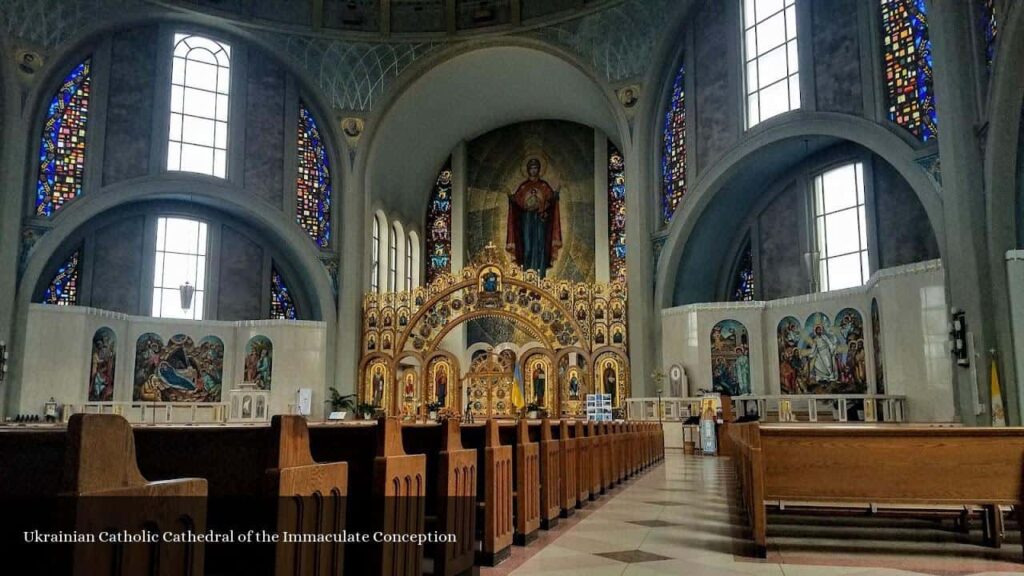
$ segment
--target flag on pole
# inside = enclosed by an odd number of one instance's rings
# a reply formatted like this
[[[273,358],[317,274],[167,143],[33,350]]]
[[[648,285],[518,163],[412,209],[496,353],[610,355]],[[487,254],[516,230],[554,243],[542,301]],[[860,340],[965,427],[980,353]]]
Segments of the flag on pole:
[[[516,362],[514,370],[514,378],[513,387],[511,395],[511,402],[517,411],[523,409],[526,404],[522,388],[523,378],[520,366]]]
[[[1001,388],[999,379],[998,368],[994,355],[991,362],[990,381],[990,391],[992,411],[992,426],[1006,427],[1006,417],[1001,395]]]

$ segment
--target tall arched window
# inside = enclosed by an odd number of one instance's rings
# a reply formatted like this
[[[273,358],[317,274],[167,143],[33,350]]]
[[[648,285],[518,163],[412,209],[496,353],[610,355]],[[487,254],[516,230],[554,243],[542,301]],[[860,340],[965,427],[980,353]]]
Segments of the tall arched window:
[[[321,249],[328,246],[331,230],[330,224],[332,187],[331,175],[327,150],[316,122],[303,102],[300,102],[297,142],[298,168],[296,194],[296,219]]]
[[[208,239],[207,224],[197,220],[173,217],[160,217],[157,223],[157,228],[152,305],[152,315],[156,317],[201,320],[204,316]],[[182,287],[186,282],[192,286],[194,290],[188,309],[183,307]]]
[[[229,109],[230,57],[231,48],[226,44],[202,36],[177,33],[174,38],[173,61],[172,67],[167,169],[171,171],[193,172],[224,178],[226,173]]]
[[[743,12],[744,19],[745,79],[747,106],[747,128],[782,113],[800,108],[800,96],[797,33],[795,0],[745,0]]]
[[[685,99],[685,66],[680,66],[673,84],[669,107],[666,113],[663,128],[661,217],[664,224],[669,224],[677,207],[686,191],[686,122]]]
[[[379,219],[375,216],[372,223],[371,258],[371,270],[370,287],[372,292],[379,292],[380,254],[380,236],[381,232]]]
[[[625,172],[624,159],[622,154],[609,139],[608,144],[608,206],[609,228],[609,254],[610,276],[613,280],[620,278],[625,279],[626,273],[626,225]]]
[[[922,141],[927,141],[937,136],[937,117],[934,98],[932,76],[932,50],[928,32],[926,4],[924,0],[880,0],[883,29],[884,75],[887,87],[888,118],[909,131]]]
[[[413,278],[414,274],[413,269],[413,245],[411,236],[406,238],[405,245],[405,270],[404,289],[407,291],[411,291],[413,287]]]
[[[91,86],[90,74],[91,68],[91,59],[86,59],[70,72],[50,101],[43,127],[39,156],[39,168],[35,209],[37,215],[51,216],[65,204],[81,194],[84,171],[86,136]]]
[[[54,277],[45,291],[43,297],[43,303],[54,305],[73,306],[78,304],[79,266],[81,259],[81,249],[77,249],[71,255],[58,269]]]
[[[731,299],[733,301],[750,301],[754,300],[754,276],[752,252],[752,245],[750,240],[748,239],[740,255],[733,280]]]
[[[427,282],[431,283],[437,276],[451,272],[451,250],[452,194],[452,182],[453,176],[450,157],[442,168],[434,184],[428,209],[425,231],[426,236],[427,258],[426,272]]]
[[[397,288],[398,241],[397,222],[392,224],[389,236],[388,259],[388,265],[387,288],[388,292],[394,292]]]
[[[272,266],[271,275],[271,319],[294,320],[298,318],[294,300],[281,275],[278,271],[275,266]]]

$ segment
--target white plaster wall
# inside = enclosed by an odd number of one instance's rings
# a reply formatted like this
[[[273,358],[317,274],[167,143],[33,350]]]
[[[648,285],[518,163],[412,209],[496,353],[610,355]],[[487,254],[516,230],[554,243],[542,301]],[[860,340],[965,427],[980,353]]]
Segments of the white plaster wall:
[[[689,378],[689,394],[712,387],[710,337],[711,328],[721,320],[732,319],[744,323],[750,335],[752,387],[753,394],[781,394],[776,331],[779,323],[785,316],[795,316],[802,324],[813,312],[825,312],[833,322],[838,311],[848,307],[857,309],[862,315],[867,340],[866,359],[870,390],[876,390],[874,350],[870,343],[872,327],[871,300],[877,298],[880,310],[887,393],[907,396],[909,419],[915,421],[951,421],[955,418],[951,360],[949,354],[944,274],[939,260],[879,271],[863,287],[765,302],[696,304],[662,310],[663,370],[677,363],[683,366]],[[1021,323],[1024,327],[1024,305],[1022,301]],[[1021,281],[1024,287],[1024,266],[1022,262]]]
[[[1007,263],[1008,291],[1010,296],[1011,318],[1016,366],[1016,372],[1019,382],[1024,376],[1024,250],[1008,251],[1006,255]],[[1020,413],[1024,415],[1024,394],[1018,393],[1018,397]],[[1004,390],[1007,384],[1004,380],[1003,384]]]
[[[80,404],[87,401],[87,386],[91,360],[92,336],[103,325],[113,329],[117,337],[114,401],[132,402],[136,340],[147,331],[158,334],[164,342],[176,334],[186,334],[196,342],[206,336],[217,336],[223,341],[225,348],[222,401],[228,401],[228,391],[242,381],[245,345],[251,337],[260,334],[270,338],[274,346],[270,414],[287,413],[299,388],[313,388],[313,418],[322,418],[323,410],[319,409],[325,400],[326,364],[326,326],[323,322],[274,320],[237,322],[189,321],[131,316],[85,307],[66,307],[32,304],[28,315],[21,401],[15,413],[41,413],[45,402],[52,396],[60,403]]]

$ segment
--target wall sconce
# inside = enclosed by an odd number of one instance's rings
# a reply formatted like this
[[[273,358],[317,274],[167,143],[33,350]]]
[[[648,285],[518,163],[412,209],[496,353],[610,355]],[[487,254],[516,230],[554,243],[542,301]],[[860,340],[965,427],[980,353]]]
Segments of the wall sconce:
[[[190,310],[191,308],[193,296],[195,291],[195,287],[191,285],[187,280],[184,284],[179,287],[180,293],[180,301],[182,310]]]
[[[970,363],[967,339],[967,331],[966,320],[964,311],[954,307],[951,311],[952,320],[951,324],[950,337],[952,345],[951,352],[956,361],[959,366],[968,367]]]
[[[7,345],[5,341],[0,340],[0,384],[5,381],[8,369],[8,361],[9,355]]]

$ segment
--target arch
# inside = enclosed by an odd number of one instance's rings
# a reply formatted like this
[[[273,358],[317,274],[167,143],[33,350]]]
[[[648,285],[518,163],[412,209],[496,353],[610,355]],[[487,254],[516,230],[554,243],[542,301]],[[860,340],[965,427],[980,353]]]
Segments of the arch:
[[[600,129],[621,145],[629,142],[628,122],[612,91],[573,55],[536,40],[501,38],[470,45],[459,45],[440,51],[412,68],[367,122],[366,153],[357,158],[356,169],[368,194],[372,194],[406,221],[420,221],[425,213],[429,195],[424,193],[410,199],[408,190],[423,190],[437,178],[437,170],[459,142],[508,124],[545,118],[563,119]],[[496,78],[492,72],[497,68],[504,72]],[[453,108],[461,112],[454,116],[449,113]]]
[[[937,185],[916,162],[916,149],[906,139],[882,126],[861,118],[837,113],[794,111],[769,120],[748,131],[740,142],[701,175],[695,186],[691,187],[677,210],[681,217],[673,218],[662,254],[657,265],[655,304],[661,308],[672,307],[676,276],[688,243],[692,240],[699,221],[708,213],[718,195],[730,187],[741,173],[760,157],[779,163],[805,155],[809,144],[821,148],[846,140],[858,144],[887,161],[907,182],[914,191],[927,214],[942,254],[945,248],[942,203]]]

